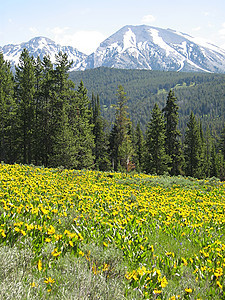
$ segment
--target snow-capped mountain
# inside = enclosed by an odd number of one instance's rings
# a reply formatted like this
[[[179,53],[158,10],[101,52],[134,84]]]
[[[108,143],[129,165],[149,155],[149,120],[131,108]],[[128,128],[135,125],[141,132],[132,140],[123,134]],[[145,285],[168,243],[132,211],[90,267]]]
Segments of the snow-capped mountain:
[[[87,68],[90,68],[103,66],[119,68],[140,69],[184,71],[225,72],[225,51],[216,46],[209,43],[199,41],[196,39],[186,34],[180,33],[170,29],[164,29],[144,25],[140,26],[125,26],[100,44],[96,51],[92,55],[91,60],[88,56],[87,63]]]
[[[19,62],[19,58],[24,48],[28,49],[29,53],[34,56],[35,59],[38,55],[42,60],[45,55],[48,55],[53,63],[55,60],[55,55],[62,51],[63,53],[67,53],[69,60],[73,60],[72,70],[76,70],[82,68],[82,63],[86,60],[87,55],[70,46],[61,46],[50,39],[43,37],[35,37],[28,42],[17,45],[12,45],[12,44],[4,46],[0,51],[3,51],[4,59],[11,62],[12,66],[16,66]]]
[[[18,64],[20,55],[24,47],[35,57],[39,56],[42,59],[45,54],[49,55],[53,63],[56,55],[60,51],[67,53],[69,59],[74,61],[71,71],[76,70],[82,70],[104,66],[117,68],[136,69],[164,70],[173,71],[191,71],[210,72],[225,73],[225,50],[214,45],[197,39],[185,34],[169,29],[164,29],[143,25],[139,26],[126,26],[121,29],[102,42],[95,52],[88,56],[74,48],[69,46],[60,46],[50,39],[42,37],[33,38],[29,42],[18,45],[7,45],[0,49],[3,53],[6,60],[11,61],[12,65]]]

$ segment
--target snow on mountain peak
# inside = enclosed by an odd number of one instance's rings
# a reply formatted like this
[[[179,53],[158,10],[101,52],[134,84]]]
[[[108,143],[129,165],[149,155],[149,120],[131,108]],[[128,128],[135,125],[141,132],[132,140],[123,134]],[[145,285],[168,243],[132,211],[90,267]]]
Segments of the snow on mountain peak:
[[[159,36],[159,31],[155,29],[151,28],[152,29],[149,29],[150,34],[151,34],[153,39],[153,43],[154,43],[166,51],[166,56],[169,56],[172,52],[172,54],[176,54],[176,51],[165,42],[161,36]]]
[[[123,40],[123,46],[124,44],[123,51],[124,51],[129,48],[136,47],[136,35],[134,34],[130,28],[128,28],[128,29],[124,35]]]
[[[45,37],[37,37],[32,39],[28,42],[17,45],[7,45],[0,49],[3,53],[5,59],[11,61],[13,65],[18,64],[21,53],[23,48],[27,48],[31,55],[35,57],[40,56],[41,60],[44,55],[48,55],[54,64],[56,54],[61,51],[67,54],[69,60],[73,60],[72,70],[83,70],[102,66],[109,67],[136,69],[150,69],[154,70],[187,71],[218,72],[225,73],[225,50],[224,50],[201,39],[197,39],[187,34],[170,29],[165,29],[144,25],[137,26],[127,25],[122,28],[102,42],[95,52],[88,56],[69,46],[60,46],[53,41]]]
[[[4,59],[10,61],[12,64],[12,66],[18,65],[20,56],[24,48],[28,49],[29,53],[34,56],[35,59],[38,55],[42,60],[45,55],[48,55],[53,63],[55,62],[55,56],[61,51],[67,54],[69,60],[73,60],[74,62],[73,66],[73,70],[77,70],[77,68],[82,68],[83,61],[86,59],[87,55],[80,52],[76,49],[72,47],[66,46],[60,46],[50,39],[45,37],[34,37],[30,41],[16,45],[7,45],[2,48],[3,56],[4,54]]]

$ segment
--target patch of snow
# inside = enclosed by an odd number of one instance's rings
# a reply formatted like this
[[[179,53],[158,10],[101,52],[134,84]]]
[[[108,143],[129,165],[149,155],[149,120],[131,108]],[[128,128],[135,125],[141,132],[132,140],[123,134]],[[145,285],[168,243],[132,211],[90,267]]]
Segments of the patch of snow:
[[[123,45],[124,43],[123,50],[122,49],[123,53],[126,49],[133,47],[136,47],[136,37],[135,35],[130,28],[129,28],[127,32],[125,34],[123,40]]]
[[[157,44],[159,46],[166,51],[166,56],[168,56],[172,53],[177,55],[177,51],[175,50],[166,43],[164,41],[159,35],[159,34],[158,30],[152,28],[150,29],[149,30],[151,35],[153,39],[153,43]]]
[[[187,39],[192,42],[193,42],[198,45],[211,50],[215,52],[217,52],[223,55],[225,55],[225,50],[220,48],[217,46],[211,43],[205,39],[203,38],[192,37],[192,36],[182,33],[178,31],[173,31],[177,34]]]
[[[12,52],[11,54],[10,50],[8,53],[3,53],[4,59],[8,61],[16,63],[14,64],[17,65],[19,64],[19,59],[22,52],[22,50],[20,51]]]
[[[147,41],[143,42],[139,42],[137,45],[138,49],[141,50],[146,50],[147,46]]]
[[[180,62],[180,68],[176,71],[178,72],[182,70],[184,66],[184,64],[185,58],[184,60]]]
[[[47,42],[45,38],[41,38],[38,43],[38,49],[42,49],[41,50],[47,46],[48,46]]]

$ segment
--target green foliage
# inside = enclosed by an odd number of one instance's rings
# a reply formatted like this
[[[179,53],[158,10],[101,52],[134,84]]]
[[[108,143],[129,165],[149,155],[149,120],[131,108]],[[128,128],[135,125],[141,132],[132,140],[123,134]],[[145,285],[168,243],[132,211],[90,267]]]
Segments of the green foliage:
[[[224,75],[214,74],[162,72],[157,71],[135,70],[120,70],[104,68],[68,74],[71,64],[67,56],[60,51],[56,57],[56,64],[52,64],[49,57],[34,60],[25,49],[21,55],[14,79],[9,65],[0,54],[0,159],[8,163],[23,163],[56,167],[60,166],[72,169],[93,168],[106,171],[111,169],[129,172],[134,169],[138,172],[146,171],[152,173],[162,174],[168,172],[172,175],[180,174],[202,178],[213,176],[225,179],[224,120],[225,110],[223,98],[224,82]],[[192,109],[192,118],[199,120],[199,124],[191,124],[193,120],[187,124],[189,114]],[[89,95],[92,91],[92,102],[89,101]],[[150,111],[154,112],[149,123]],[[163,108],[164,119],[159,111]],[[94,95],[93,90],[97,91],[97,99]],[[80,79],[76,86],[70,78],[76,82]],[[121,82],[126,88],[126,94]],[[113,123],[111,127],[107,125]]]
[[[3,55],[0,56],[0,77],[2,82],[0,92],[1,131],[0,140],[1,160],[7,162],[15,162],[56,167],[61,165],[68,168],[89,168],[93,166],[94,162],[93,150],[94,142],[92,118],[92,114],[86,88],[84,86],[82,80],[77,90],[74,90],[74,83],[70,80],[68,71],[71,67],[71,63],[68,59],[67,55],[60,52],[56,56],[56,62],[54,66],[51,62],[49,57],[44,57],[42,62],[38,56],[36,61],[29,55],[28,50],[24,49],[21,55],[19,64],[16,69],[15,82],[15,91],[14,86],[13,77],[8,63],[4,62]]]
[[[168,163],[170,162],[170,157],[166,154],[165,145],[166,132],[165,130],[164,119],[162,113],[157,104],[156,103],[152,111],[152,117],[147,127],[146,136],[146,144],[145,165],[145,169],[147,173],[160,175],[165,173],[169,171]]]
[[[173,91],[171,89],[168,95],[166,105],[163,109],[165,121],[165,129],[166,127],[165,136],[166,136],[165,140],[165,144],[166,154],[169,155],[171,161],[169,164],[170,174],[173,175],[177,175],[181,174],[181,166],[182,162],[181,151],[180,132],[178,129],[178,124],[179,120],[178,113],[178,106],[176,102],[177,100]]]
[[[170,89],[174,90],[179,108],[179,129],[183,136],[191,111],[195,114],[198,119],[202,118],[203,131],[208,125],[213,135],[218,135],[222,129],[224,121],[225,111],[225,98],[224,93],[225,75],[221,74],[192,73],[180,72],[170,72],[143,70],[126,70],[100,67],[96,69],[72,72],[70,73],[70,77],[77,85],[82,79],[87,88],[91,98],[91,93],[99,94],[103,117],[112,123],[114,119],[114,110],[112,105],[117,103],[116,91],[119,84],[123,86],[127,93],[129,99],[128,104],[128,111],[132,121],[136,126],[140,121],[141,129],[145,131],[150,118],[149,114],[156,102],[161,109],[165,106]]]
[[[13,96],[14,90],[14,86],[13,75],[10,69],[10,64],[4,61],[3,55],[4,54],[0,53],[0,161],[4,161],[10,163],[16,158],[14,157],[15,151],[15,142],[13,136],[15,129],[15,120],[16,106],[15,101]]]
[[[16,82],[16,100],[18,109],[17,112],[18,119],[17,122],[18,129],[17,133],[17,137],[18,149],[21,150],[20,155],[23,163],[27,164],[31,164],[33,160],[33,148],[35,123],[35,97],[34,99],[35,91],[35,80],[34,61],[33,57],[30,57],[27,49],[24,49],[21,54],[18,67],[16,67],[16,74],[15,78]]]
[[[135,136],[135,142],[134,140],[135,146],[135,152],[136,154],[134,158],[135,165],[135,169],[140,172],[144,170],[144,139],[142,131],[139,122],[136,127]]]
[[[126,94],[123,87],[119,85],[117,93],[118,99],[117,105],[115,107],[116,111],[114,128],[113,128],[111,136],[111,155],[115,170],[118,170],[119,167],[122,167],[122,169],[128,170],[128,166],[132,159],[133,152],[134,152],[133,148],[130,134],[130,130],[131,122],[127,112],[127,107],[126,105],[127,101]]]
[[[93,119],[93,123],[94,145],[94,151],[93,149],[95,160],[95,168],[99,170],[104,171],[108,170],[110,168],[109,151],[109,143],[107,135],[105,131],[105,124],[104,120],[101,115],[100,103],[99,99],[99,95],[97,95],[97,99],[93,93],[92,98],[92,103]]]
[[[199,127],[196,120],[194,115],[191,111],[190,118],[190,119],[187,125],[187,127],[185,135],[184,146],[185,168],[185,174],[188,176],[195,177],[199,177],[201,176],[200,171],[200,165],[202,141],[201,139]]]
[[[76,116],[74,126],[74,133],[75,145],[77,148],[77,159],[78,165],[75,167],[79,169],[84,168],[89,168],[93,166],[94,162],[93,152],[94,145],[93,124],[91,123],[92,113],[90,108],[90,104],[89,99],[87,95],[87,90],[84,86],[83,82],[81,81],[78,87],[76,95],[76,109],[75,107]]]

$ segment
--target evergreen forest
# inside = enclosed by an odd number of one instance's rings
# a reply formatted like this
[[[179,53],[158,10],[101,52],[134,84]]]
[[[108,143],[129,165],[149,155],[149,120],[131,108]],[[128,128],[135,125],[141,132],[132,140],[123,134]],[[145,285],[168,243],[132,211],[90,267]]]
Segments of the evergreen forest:
[[[150,119],[150,114],[156,102],[161,109],[165,106],[168,94],[171,89],[175,92],[179,109],[179,122],[178,126],[183,136],[191,112],[192,110],[197,118],[201,120],[204,130],[209,126],[215,137],[222,130],[225,119],[225,74],[188,72],[171,72],[159,71],[118,69],[101,67],[99,68],[81,71],[70,72],[69,78],[77,85],[82,80],[87,88],[89,97],[91,97],[91,93],[98,93],[100,97],[100,101],[103,117],[110,122],[114,122],[115,111],[113,106],[117,101],[116,93],[118,85],[122,85],[127,93],[128,103],[128,111],[132,120],[135,125],[139,123],[144,132]]]
[[[219,177],[221,181],[225,179],[225,128],[224,124],[225,102],[225,75],[196,73],[183,73],[134,70],[118,70],[103,68],[79,72],[69,73],[71,64],[66,54],[59,52],[53,65],[49,57],[33,59],[25,48],[22,53],[14,74],[12,73],[10,63],[4,60],[3,54],[0,54],[0,161],[11,164],[15,163],[30,164],[48,167],[62,167],[70,169],[94,169],[102,171],[143,172],[150,174],[158,174],[183,175],[198,178]]]

